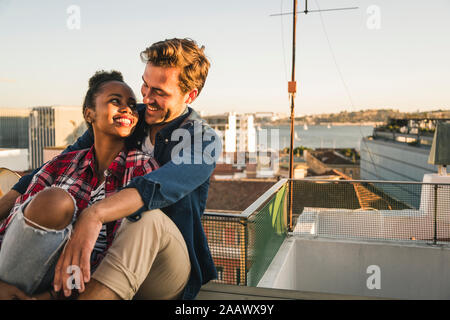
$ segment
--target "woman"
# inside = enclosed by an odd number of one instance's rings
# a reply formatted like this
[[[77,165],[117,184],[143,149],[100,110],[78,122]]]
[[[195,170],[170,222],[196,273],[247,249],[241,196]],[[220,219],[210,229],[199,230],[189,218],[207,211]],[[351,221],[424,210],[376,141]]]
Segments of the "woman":
[[[143,175],[156,169],[157,165],[154,159],[126,143],[125,139],[133,132],[138,120],[135,97],[129,86],[124,83],[122,75],[118,71],[106,72],[102,71],[96,73],[89,81],[89,88],[83,104],[83,114],[89,128],[94,133],[94,144],[92,148],[63,154],[56,157],[44,166],[33,179],[26,193],[18,199],[10,214],[0,227],[0,298],[3,290],[3,298],[23,298],[44,292],[40,297],[48,297],[52,295],[50,289],[56,262],[72,230],[72,224],[76,221],[78,213],[93,203],[111,195],[127,184],[133,177]],[[120,225],[120,221],[113,221],[102,226],[91,259],[91,274],[98,266],[112,242],[116,231]]]

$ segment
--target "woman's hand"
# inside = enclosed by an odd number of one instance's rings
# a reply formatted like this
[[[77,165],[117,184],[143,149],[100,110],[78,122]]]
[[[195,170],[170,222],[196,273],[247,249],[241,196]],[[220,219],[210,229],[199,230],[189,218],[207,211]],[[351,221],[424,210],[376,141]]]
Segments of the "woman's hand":
[[[84,292],[84,283],[90,281],[90,257],[102,226],[102,222],[95,213],[95,205],[83,210],[76,221],[74,230],[61,255],[55,268],[55,273],[53,285],[56,292],[63,288],[65,297],[70,296],[73,288],[73,279],[79,292]]]
[[[27,295],[22,291],[16,287],[14,286],[0,281],[0,300],[35,300]]]

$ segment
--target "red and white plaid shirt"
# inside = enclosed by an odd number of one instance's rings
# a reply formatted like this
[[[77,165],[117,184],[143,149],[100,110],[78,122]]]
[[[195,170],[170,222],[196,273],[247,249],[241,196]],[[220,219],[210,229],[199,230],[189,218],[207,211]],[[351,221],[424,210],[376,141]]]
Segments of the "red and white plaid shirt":
[[[52,186],[57,186],[63,188],[73,196],[76,201],[77,210],[76,217],[88,206],[91,197],[91,193],[96,187],[98,180],[95,171],[95,165],[94,150],[92,146],[91,148],[58,155],[42,167],[40,171],[34,176],[25,194],[18,198],[10,214],[0,226],[0,247],[5,232],[13,216],[24,202],[30,197],[47,187]],[[144,175],[158,168],[158,164],[150,155],[146,154],[139,150],[134,149],[129,151],[123,150],[120,152],[105,172],[105,197],[110,196],[118,191],[123,187],[128,184],[133,177]],[[91,268],[95,269],[112,243],[116,232],[122,220],[118,220],[106,224],[107,236],[107,245],[105,251],[101,254],[95,255],[95,258],[91,257]]]

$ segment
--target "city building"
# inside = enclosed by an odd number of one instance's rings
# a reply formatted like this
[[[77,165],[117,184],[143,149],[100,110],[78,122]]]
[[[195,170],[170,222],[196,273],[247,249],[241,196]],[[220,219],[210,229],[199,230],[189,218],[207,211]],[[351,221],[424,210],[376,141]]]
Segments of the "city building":
[[[360,146],[360,161],[361,179],[368,180],[409,181],[422,181],[425,174],[437,172],[437,166],[428,163],[428,157],[433,139],[434,129],[438,121],[449,121],[450,119],[423,118],[419,119],[392,119],[385,125],[374,128],[373,135],[362,139]]]
[[[223,140],[224,152],[230,153],[237,152],[256,152],[256,131],[254,121],[254,116],[251,114],[237,114],[234,112],[229,112],[229,113],[218,115],[204,116],[204,120],[220,135],[221,135]]]
[[[35,107],[31,110],[29,122],[29,146],[30,168],[33,169],[37,168],[44,163],[44,148],[49,147],[63,147],[72,144],[86,129],[81,107],[57,106],[50,106],[46,107]]]
[[[356,180],[360,179],[360,165],[359,161],[346,157],[342,154],[340,149],[317,149],[315,150],[305,150],[304,155],[309,170],[313,170],[316,175],[324,175],[331,170],[335,169],[339,171],[345,175],[351,178]],[[357,152],[354,150],[352,151],[355,153]]]
[[[29,121],[30,109],[16,108],[0,108],[0,148],[28,149]]]

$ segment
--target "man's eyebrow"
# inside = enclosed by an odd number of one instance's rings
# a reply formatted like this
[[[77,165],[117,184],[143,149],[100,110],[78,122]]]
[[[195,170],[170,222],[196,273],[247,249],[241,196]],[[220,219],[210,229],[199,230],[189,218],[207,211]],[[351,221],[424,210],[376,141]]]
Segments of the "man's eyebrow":
[[[152,87],[153,90],[162,91],[160,92],[167,93],[166,91],[160,88],[156,87]],[[146,81],[145,81],[143,76],[142,75],[142,79],[145,84],[147,84]]]

